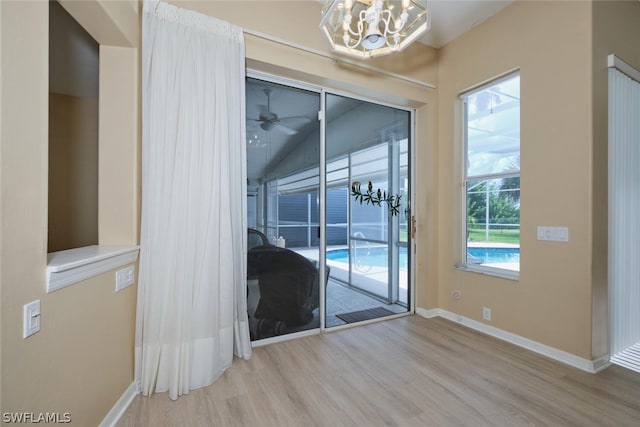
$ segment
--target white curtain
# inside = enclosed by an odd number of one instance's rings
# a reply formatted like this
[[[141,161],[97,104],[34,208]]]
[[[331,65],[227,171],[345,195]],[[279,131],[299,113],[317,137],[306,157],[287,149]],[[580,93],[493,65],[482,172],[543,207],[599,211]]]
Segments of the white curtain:
[[[640,176],[640,83],[614,68],[609,68],[609,152],[608,156],[609,192],[609,296],[611,323],[611,361],[640,372],[640,262]]]
[[[246,167],[244,146],[245,102],[244,40],[241,29],[224,22],[161,2],[145,1],[143,9],[142,70],[142,121],[143,125],[141,246],[136,331],[136,380],[144,396],[168,390],[171,400],[198,387],[209,385],[229,367],[234,355],[249,359],[251,352],[246,304]]]

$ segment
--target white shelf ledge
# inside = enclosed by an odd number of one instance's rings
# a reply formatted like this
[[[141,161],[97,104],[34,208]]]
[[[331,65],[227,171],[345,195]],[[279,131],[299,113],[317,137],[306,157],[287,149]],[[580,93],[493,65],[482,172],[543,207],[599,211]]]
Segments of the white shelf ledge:
[[[46,284],[48,293],[55,291],[114,269],[135,262],[139,252],[139,246],[101,246],[95,245],[50,253],[48,254],[47,277]]]

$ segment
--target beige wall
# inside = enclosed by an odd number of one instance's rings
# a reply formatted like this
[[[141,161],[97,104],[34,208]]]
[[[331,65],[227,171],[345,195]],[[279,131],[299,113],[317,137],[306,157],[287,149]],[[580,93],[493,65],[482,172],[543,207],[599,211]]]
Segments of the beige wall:
[[[592,226],[593,238],[593,347],[592,352],[595,357],[608,353],[609,348],[608,337],[607,262],[607,180],[608,86],[607,55],[615,54],[640,71],[640,1],[595,1],[592,7],[593,33],[592,31],[593,49],[592,74],[593,108],[593,218]]]
[[[439,245],[439,307],[482,322],[482,306],[493,309],[490,325],[591,360],[591,287],[592,205],[591,138],[591,5],[587,2],[517,2],[440,50],[439,75]],[[456,111],[457,96],[470,87],[514,69],[519,69],[521,77],[521,261],[520,280],[516,281],[455,270],[454,264],[461,261],[460,248],[455,245],[455,236],[459,236],[461,184],[459,138],[455,131],[461,126]],[[569,226],[570,241],[566,243],[536,241],[536,226]],[[461,289],[463,297],[459,304],[450,297],[452,289]]]
[[[228,1],[168,0],[173,4],[225,20],[246,29],[297,43],[305,47],[329,53],[330,49],[319,29],[320,12],[323,3],[315,0],[287,1]],[[436,83],[437,73],[437,51],[423,45],[415,44],[407,48],[414,54],[397,54],[365,61],[369,65],[382,68],[418,79]],[[349,67],[341,72],[336,71],[342,67],[336,67],[334,74],[325,74],[316,69],[312,74],[334,80],[367,80],[366,86],[393,84],[386,78]],[[298,50],[298,58],[293,60],[295,64],[294,69],[310,69],[303,59],[307,55],[301,55]],[[263,54],[269,64],[283,65],[279,59],[271,57],[272,51],[268,49]],[[259,52],[248,52],[248,58],[258,57]],[[419,95],[407,96],[411,100]],[[251,50],[251,41],[247,42]],[[317,58],[311,63],[316,64]]]
[[[45,271],[47,259],[48,126],[48,2],[2,1],[0,5],[0,60],[3,65],[0,83],[1,102],[0,177],[1,206],[0,215],[0,244],[3,249],[0,261],[1,323],[1,411],[54,412],[71,412],[74,425],[97,425],[133,380],[133,340],[136,286],[132,286],[116,294],[113,271],[49,294],[45,293]],[[85,10],[83,25],[109,27],[117,33],[112,39],[124,40],[129,60],[128,66],[115,64],[114,68],[127,69],[128,73],[113,74],[132,89],[120,99],[113,97],[105,107],[107,111],[122,108],[131,112],[118,129],[113,129],[114,136],[100,134],[124,151],[137,152],[137,92],[137,50],[122,34],[138,34],[137,15],[130,2],[108,6]],[[26,340],[22,340],[22,305],[36,299],[41,300],[41,331]],[[124,211],[137,222],[139,193],[127,190],[105,202]],[[118,176],[118,182],[126,181],[133,189],[138,172],[138,159],[130,160],[129,166],[113,173],[128,174],[129,178]],[[95,10],[121,11],[126,17],[107,25],[105,15]],[[128,233],[121,243],[136,244],[137,234],[136,230]],[[100,189],[113,177],[100,175]],[[93,2],[71,2],[85,9]],[[127,130],[124,137],[119,133],[123,128]],[[106,13],[109,18],[118,14]],[[134,28],[126,28],[133,21]]]
[[[2,30],[0,26],[0,168],[2,164],[2,151],[3,151],[1,142],[3,138],[2,128],[3,114],[4,109],[1,101],[3,93],[3,74],[2,70],[3,62],[1,51],[3,37],[2,36]],[[4,193],[3,188],[3,177],[0,170],[0,258],[1,258],[3,251],[3,224],[4,208],[3,197]],[[2,409],[2,393],[3,385],[1,368],[2,366],[2,329],[0,324],[0,412]],[[3,276],[2,271],[2,260],[0,259],[0,321],[2,321],[3,310],[2,307],[2,280]],[[2,7],[0,7],[0,25],[2,22]]]
[[[99,109],[100,113],[99,150],[98,240],[100,245],[124,245],[139,243],[140,195],[140,144],[130,142],[140,140],[139,113],[139,58],[138,49],[123,47],[101,45],[100,50],[100,92]]]
[[[48,252],[51,252],[98,244],[98,100],[93,98],[82,98],[59,94],[49,93],[49,169],[48,180],[49,184],[48,223]]]
[[[245,37],[247,62],[249,68],[281,75],[340,90],[346,90],[377,99],[404,105],[419,106],[436,97],[434,90],[344,64],[310,53],[248,35]],[[332,53],[318,30],[321,3],[316,1],[217,1],[213,2],[180,0],[169,0],[170,3],[227,21],[250,31],[267,34],[327,54]],[[437,84],[437,50],[415,43],[402,53],[364,62],[368,65],[403,74],[422,81]]]

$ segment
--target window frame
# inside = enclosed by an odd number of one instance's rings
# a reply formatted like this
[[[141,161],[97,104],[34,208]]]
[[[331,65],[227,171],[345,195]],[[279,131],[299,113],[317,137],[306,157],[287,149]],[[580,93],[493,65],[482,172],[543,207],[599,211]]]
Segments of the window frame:
[[[521,77],[520,69],[514,69],[496,77],[485,81],[464,91],[459,94],[460,116],[461,148],[460,180],[460,209],[461,217],[459,223],[460,231],[460,238],[459,263],[455,264],[455,269],[468,271],[518,281],[520,276],[520,261],[518,271],[484,264],[473,264],[467,262],[468,240],[467,236],[468,226],[468,212],[467,189],[468,183],[474,181],[487,181],[506,178],[521,177],[521,166],[517,172],[511,171],[468,176],[468,111],[467,100],[469,96],[505,81],[512,79],[516,76]],[[521,118],[521,102],[519,98],[519,114]],[[519,239],[519,247],[521,239]]]

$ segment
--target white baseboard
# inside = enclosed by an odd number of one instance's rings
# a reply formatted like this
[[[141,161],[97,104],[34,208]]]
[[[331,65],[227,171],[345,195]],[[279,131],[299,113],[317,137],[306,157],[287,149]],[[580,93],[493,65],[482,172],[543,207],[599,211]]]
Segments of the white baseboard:
[[[593,365],[594,373],[597,373],[602,371],[612,365],[610,361],[610,357],[608,354],[606,355],[592,361]]]
[[[426,318],[432,318],[438,316],[486,334],[513,344],[574,367],[590,373],[596,373],[601,371],[609,366],[609,356],[606,355],[595,360],[589,360],[529,339],[515,334],[442,309],[428,309],[416,308],[416,314]]]
[[[138,388],[135,381],[125,390],[125,391],[112,408],[99,425],[99,427],[111,427],[115,426],[139,392]]]
[[[425,309],[417,307],[415,309],[416,314],[420,315],[422,317],[427,318],[431,318],[440,316],[440,309]]]

